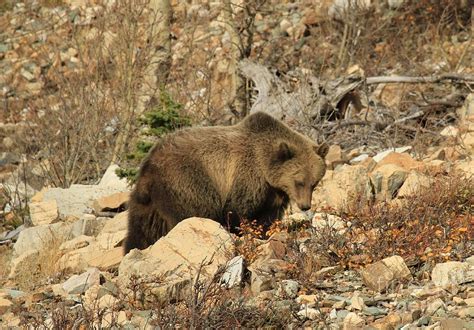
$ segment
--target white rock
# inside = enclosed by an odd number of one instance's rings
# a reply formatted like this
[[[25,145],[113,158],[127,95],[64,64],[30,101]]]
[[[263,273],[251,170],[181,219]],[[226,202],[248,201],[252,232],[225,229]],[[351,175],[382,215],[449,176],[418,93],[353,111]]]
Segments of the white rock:
[[[446,137],[455,137],[459,134],[459,130],[457,127],[451,126],[446,126],[440,133],[440,135]]]
[[[454,286],[474,281],[474,266],[468,263],[462,262],[452,261],[448,261],[450,262],[440,263],[435,265],[431,274],[432,280],[434,284],[441,287],[445,287]]]
[[[317,319],[320,317],[321,313],[320,311],[314,308],[306,307],[297,313],[298,316],[304,319],[308,319],[313,320]]]
[[[338,216],[326,213],[315,213],[312,220],[312,226],[317,229],[331,228],[336,230],[341,233],[344,233],[346,229],[346,225],[345,224],[342,220],[342,218],[338,217]]]
[[[113,188],[119,192],[123,191],[127,191],[130,189],[126,179],[122,179],[117,176],[116,174],[116,170],[119,169],[119,166],[115,164],[111,164],[107,169],[99,183],[100,188],[101,187],[109,187]]]
[[[349,329],[362,328],[365,324],[365,323],[364,319],[359,316],[355,313],[353,312],[351,312],[347,314],[343,321],[343,329]]]
[[[45,201],[55,200],[57,203],[59,212],[61,216],[73,216],[80,218],[88,209],[92,209],[94,201],[102,197],[111,195],[112,193],[127,191],[128,188],[125,188],[121,185],[110,185],[106,184],[102,185],[90,185],[73,184],[68,189],[58,188],[52,188],[44,192],[43,199]]]
[[[244,268],[244,260],[242,256],[236,256],[226,264],[224,273],[221,278],[221,283],[223,283],[227,288],[231,288],[235,286],[240,284],[242,280]]]
[[[73,275],[65,282],[62,285],[63,290],[70,294],[79,294],[83,293],[88,290],[91,286],[100,284],[100,271],[95,268],[90,268],[85,272],[79,275]]]
[[[277,295],[284,297],[287,297],[293,299],[297,297],[298,292],[299,288],[299,284],[297,281],[291,280],[284,280],[279,283],[279,286],[277,290]]]
[[[367,159],[370,156],[367,154],[362,154],[350,160],[350,164],[356,164],[361,162]]]
[[[378,154],[373,157],[373,160],[377,162],[377,163],[379,162],[388,155],[393,152],[400,153],[402,153],[412,149],[412,147],[410,146],[405,146],[403,147],[395,148],[391,148],[378,153]]]
[[[53,245],[59,247],[62,243],[81,234],[79,231],[74,230],[74,224],[70,223],[63,223],[61,222],[48,225],[44,225],[27,228],[20,232],[18,239],[14,246],[13,245],[14,256],[18,256],[25,252],[30,250],[41,251],[47,248],[51,248]]]

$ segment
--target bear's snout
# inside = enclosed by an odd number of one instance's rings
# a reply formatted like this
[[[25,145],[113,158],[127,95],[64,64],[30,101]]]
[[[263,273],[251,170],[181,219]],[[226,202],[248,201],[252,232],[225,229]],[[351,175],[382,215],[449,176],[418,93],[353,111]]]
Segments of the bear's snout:
[[[310,203],[308,204],[309,203],[306,203],[302,204],[297,204],[299,208],[303,211],[306,211],[310,209],[311,207]]]

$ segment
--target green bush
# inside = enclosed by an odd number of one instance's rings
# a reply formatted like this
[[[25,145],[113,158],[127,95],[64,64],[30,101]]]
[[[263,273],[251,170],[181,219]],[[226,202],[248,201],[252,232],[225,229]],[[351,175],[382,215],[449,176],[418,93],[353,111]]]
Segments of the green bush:
[[[136,144],[134,151],[125,155],[126,160],[122,167],[117,170],[117,175],[122,178],[126,178],[131,183],[135,182],[138,172],[139,166],[142,161],[148,154],[154,144],[153,140],[182,127],[190,126],[191,122],[190,118],[181,115],[182,105],[174,101],[168,93],[163,91],[161,93],[159,105],[144,114],[138,121],[139,126],[143,128],[143,135]]]

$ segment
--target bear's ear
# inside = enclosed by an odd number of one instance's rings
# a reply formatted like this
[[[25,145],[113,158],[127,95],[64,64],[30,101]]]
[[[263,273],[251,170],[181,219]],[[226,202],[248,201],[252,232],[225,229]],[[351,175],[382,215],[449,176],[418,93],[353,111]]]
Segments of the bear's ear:
[[[279,145],[277,150],[275,160],[281,163],[282,163],[292,158],[293,158],[294,154],[286,142],[281,142]]]
[[[328,144],[327,144],[323,142],[323,143],[319,145],[314,147],[314,150],[320,157],[325,158],[329,150],[329,148]]]
[[[258,133],[266,131],[271,130],[278,124],[277,120],[269,114],[262,112],[256,112],[246,117],[242,122],[243,126],[251,132]]]

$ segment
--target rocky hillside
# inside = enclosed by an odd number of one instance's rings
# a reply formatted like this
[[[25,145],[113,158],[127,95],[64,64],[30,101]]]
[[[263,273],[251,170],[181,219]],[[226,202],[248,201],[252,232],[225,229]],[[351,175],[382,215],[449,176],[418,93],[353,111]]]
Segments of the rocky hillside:
[[[359,1],[354,8],[345,1],[237,1],[171,1],[170,26],[162,27],[160,14],[151,20],[153,9],[139,1],[40,0],[19,2],[5,1],[0,6],[0,265],[0,327],[90,328],[95,327],[263,328],[304,327],[341,329],[474,329],[474,93],[471,8],[468,1]],[[126,232],[130,184],[117,176],[118,164],[139,165],[131,155],[135,144],[156,140],[142,119],[150,113],[157,132],[173,130],[175,115],[197,125],[238,122],[246,112],[265,110],[314,139],[328,141],[327,173],[313,194],[312,209],[304,213],[292,208],[266,232],[250,220],[242,222],[240,236],[233,235],[210,219],[193,218],[185,220],[148,249],[123,255],[122,245]],[[169,56],[161,54],[168,44],[154,44],[168,27]]]
[[[212,220],[193,218],[183,221],[166,236],[145,251],[133,250],[124,257],[121,245],[126,233],[128,188],[126,183],[116,177],[112,166],[97,185],[72,185],[69,189],[47,188],[34,195],[28,208],[32,225],[4,232],[1,237],[3,259],[8,266],[2,269],[5,280],[0,293],[1,323],[8,326],[27,324],[65,327],[80,324],[88,326],[204,326],[320,326],[334,328],[372,328],[383,329],[428,327],[442,329],[467,328],[474,326],[473,181],[473,142],[463,150],[447,147],[436,150],[424,160],[414,159],[408,147],[373,154],[361,152],[346,154],[336,145],[331,146],[327,159],[329,171],[315,192],[313,210],[305,213],[290,213],[271,228],[268,239],[262,239],[258,227],[251,223],[243,224],[241,237],[233,236]],[[472,142],[474,127],[470,122],[462,136]],[[368,207],[366,201],[379,201]]]

